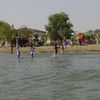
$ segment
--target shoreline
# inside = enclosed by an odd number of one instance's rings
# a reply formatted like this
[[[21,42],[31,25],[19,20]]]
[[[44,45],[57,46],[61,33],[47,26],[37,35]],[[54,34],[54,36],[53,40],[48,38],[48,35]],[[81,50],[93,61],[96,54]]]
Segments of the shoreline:
[[[79,46],[75,46],[71,47],[70,45],[68,46],[64,49],[64,52],[100,52],[100,45],[93,45]],[[54,47],[52,46],[39,46],[41,47],[36,47],[35,49],[36,53],[50,53],[54,52]],[[0,53],[11,53],[11,48],[9,47],[0,47]],[[29,53],[30,52],[30,48],[28,47],[21,47],[20,50],[22,53]],[[58,49],[58,52],[61,52],[61,49]],[[16,52],[16,51],[14,47],[14,52]]]

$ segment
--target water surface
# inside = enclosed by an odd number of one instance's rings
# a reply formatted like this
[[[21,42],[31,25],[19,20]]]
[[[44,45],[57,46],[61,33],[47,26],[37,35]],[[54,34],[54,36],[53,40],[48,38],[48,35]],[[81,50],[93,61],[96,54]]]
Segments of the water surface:
[[[33,59],[29,54],[22,54],[22,56],[19,60],[15,54],[13,55],[7,53],[5,54],[0,54],[0,99],[3,100],[100,100],[100,53],[98,52],[89,52],[87,53],[69,53],[59,54],[55,57],[51,56],[54,54],[35,54]]]

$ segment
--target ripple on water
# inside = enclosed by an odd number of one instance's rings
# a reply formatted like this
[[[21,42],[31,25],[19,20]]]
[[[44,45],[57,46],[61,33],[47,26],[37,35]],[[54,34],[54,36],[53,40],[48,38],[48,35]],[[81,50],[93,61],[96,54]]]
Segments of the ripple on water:
[[[5,99],[15,100],[13,99],[24,100],[95,100],[99,100],[100,96],[99,97],[100,89],[100,54],[95,52],[96,53],[69,53],[59,54],[55,57],[51,57],[51,54],[36,54],[35,53],[34,58],[29,57],[31,56],[27,54],[22,54],[22,57],[19,59],[17,59],[16,55],[4,54],[0,54],[0,99],[7,100]]]

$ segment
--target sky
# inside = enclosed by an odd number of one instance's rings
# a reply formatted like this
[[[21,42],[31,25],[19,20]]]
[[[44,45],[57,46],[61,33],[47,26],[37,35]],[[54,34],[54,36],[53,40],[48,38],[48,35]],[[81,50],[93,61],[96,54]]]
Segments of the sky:
[[[100,12],[99,14],[100,8],[100,0],[0,0],[0,20],[9,23],[11,25],[13,24],[15,28],[18,28],[22,26],[26,26],[30,28],[42,30],[44,31],[45,29],[44,25],[47,25],[48,23],[48,17],[53,14],[58,13],[61,11],[62,11],[69,15],[70,21],[73,25],[73,29],[76,31],[85,32],[89,30],[91,30],[100,29]]]

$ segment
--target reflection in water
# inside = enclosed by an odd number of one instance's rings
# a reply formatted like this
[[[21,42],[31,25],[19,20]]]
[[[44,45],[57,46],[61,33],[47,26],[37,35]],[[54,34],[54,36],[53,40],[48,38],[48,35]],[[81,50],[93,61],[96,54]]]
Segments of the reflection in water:
[[[16,55],[4,54],[0,54],[0,99],[6,100],[4,99],[17,100],[15,99],[22,100],[93,100],[100,99],[99,92],[100,94],[100,86],[99,88],[100,80],[100,54],[95,52],[93,53],[66,53],[62,55],[57,55],[56,57],[52,57],[51,54],[43,54],[35,55],[33,59],[27,54],[23,54],[21,58],[17,58]]]

